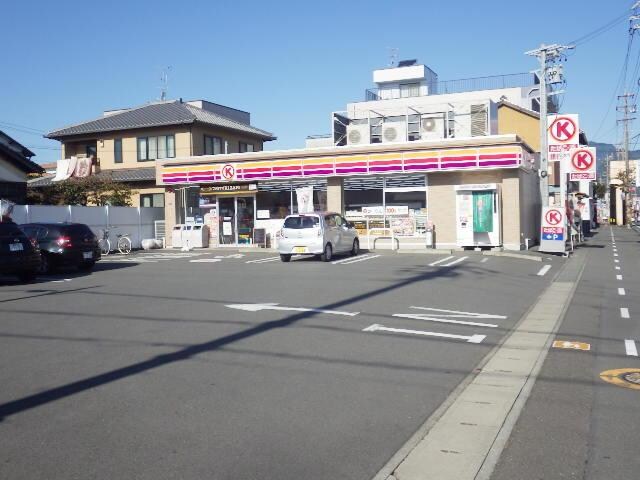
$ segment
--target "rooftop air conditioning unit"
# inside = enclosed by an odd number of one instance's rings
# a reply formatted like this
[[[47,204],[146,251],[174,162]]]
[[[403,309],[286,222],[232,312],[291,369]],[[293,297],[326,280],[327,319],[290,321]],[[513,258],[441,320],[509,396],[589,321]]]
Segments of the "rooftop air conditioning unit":
[[[382,135],[382,142],[385,143],[399,142],[403,142],[407,141],[407,131],[406,122],[391,122],[383,124]]]
[[[430,115],[428,114],[421,117],[420,131],[422,140],[436,140],[445,138],[445,122],[443,114],[436,114]]]
[[[347,145],[362,145],[370,143],[370,132],[368,123],[363,124],[351,124],[347,126]]]

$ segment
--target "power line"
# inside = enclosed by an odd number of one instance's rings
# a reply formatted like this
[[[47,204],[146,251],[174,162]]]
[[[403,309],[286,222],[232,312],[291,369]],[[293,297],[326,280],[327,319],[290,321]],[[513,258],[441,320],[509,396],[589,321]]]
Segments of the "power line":
[[[607,23],[591,32],[588,33],[569,43],[575,46],[581,45],[586,43],[594,39],[610,30],[624,20],[628,18],[628,10],[625,10],[625,12]]]

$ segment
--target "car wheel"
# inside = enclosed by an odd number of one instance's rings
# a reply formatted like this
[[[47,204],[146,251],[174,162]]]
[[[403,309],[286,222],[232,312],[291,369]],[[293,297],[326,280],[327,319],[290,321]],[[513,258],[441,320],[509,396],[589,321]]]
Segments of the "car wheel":
[[[78,264],[78,269],[81,271],[89,271],[94,267],[95,263],[95,262],[91,261],[93,262],[86,262],[79,265]]]
[[[292,255],[290,254],[280,254],[280,258],[282,262],[290,262]]]
[[[357,256],[359,252],[359,240],[357,239],[355,239],[350,253],[351,253],[352,256]]]
[[[332,257],[332,248],[330,244],[326,244],[323,254],[321,256],[321,260],[325,262],[331,261]]]
[[[33,271],[28,271],[30,272],[21,272],[18,276],[19,280],[26,283],[35,280],[37,272]]]
[[[53,271],[53,267],[50,260],[47,255],[43,254],[41,256],[41,261],[40,266],[38,270],[38,273],[43,274],[48,274],[52,272]]]

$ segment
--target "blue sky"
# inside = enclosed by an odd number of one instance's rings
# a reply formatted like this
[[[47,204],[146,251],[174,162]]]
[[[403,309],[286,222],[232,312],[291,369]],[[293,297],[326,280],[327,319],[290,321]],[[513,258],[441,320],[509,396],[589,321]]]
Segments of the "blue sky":
[[[501,0],[436,2],[352,1],[151,1],[8,1],[3,7],[3,27],[0,31],[0,43],[3,47],[3,67],[0,76],[0,128],[33,150],[39,163],[58,159],[57,142],[46,140],[36,133],[99,116],[103,110],[138,105],[159,98],[161,70],[170,65],[169,98],[205,99],[251,112],[253,125],[276,133],[278,140],[267,145],[268,149],[303,147],[306,135],[330,132],[330,112],[343,109],[348,102],[363,99],[365,89],[372,86],[371,70],[388,65],[390,46],[399,49],[399,58],[416,58],[438,73],[440,80],[523,72],[536,68],[535,60],[522,53],[543,43],[567,43],[590,32],[623,14],[634,2],[585,0],[521,2]],[[628,42],[628,22],[620,22],[608,32],[576,48],[564,66],[568,82],[561,111],[581,114],[581,126],[590,140],[615,142],[617,138],[614,97]],[[640,51],[640,38],[635,39],[629,64],[630,78]],[[29,132],[10,128],[7,123],[29,127]],[[633,127],[633,134],[640,130],[640,119]]]

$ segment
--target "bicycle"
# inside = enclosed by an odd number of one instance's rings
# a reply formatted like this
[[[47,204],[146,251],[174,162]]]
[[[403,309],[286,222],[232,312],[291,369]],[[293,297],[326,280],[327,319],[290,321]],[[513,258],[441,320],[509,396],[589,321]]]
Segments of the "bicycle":
[[[126,255],[130,254],[132,247],[132,242],[128,234],[117,234],[116,237],[117,237],[116,248],[121,254]],[[108,256],[111,251],[111,244],[109,238],[110,229],[102,229],[102,238],[99,239],[99,245],[102,255]]]

